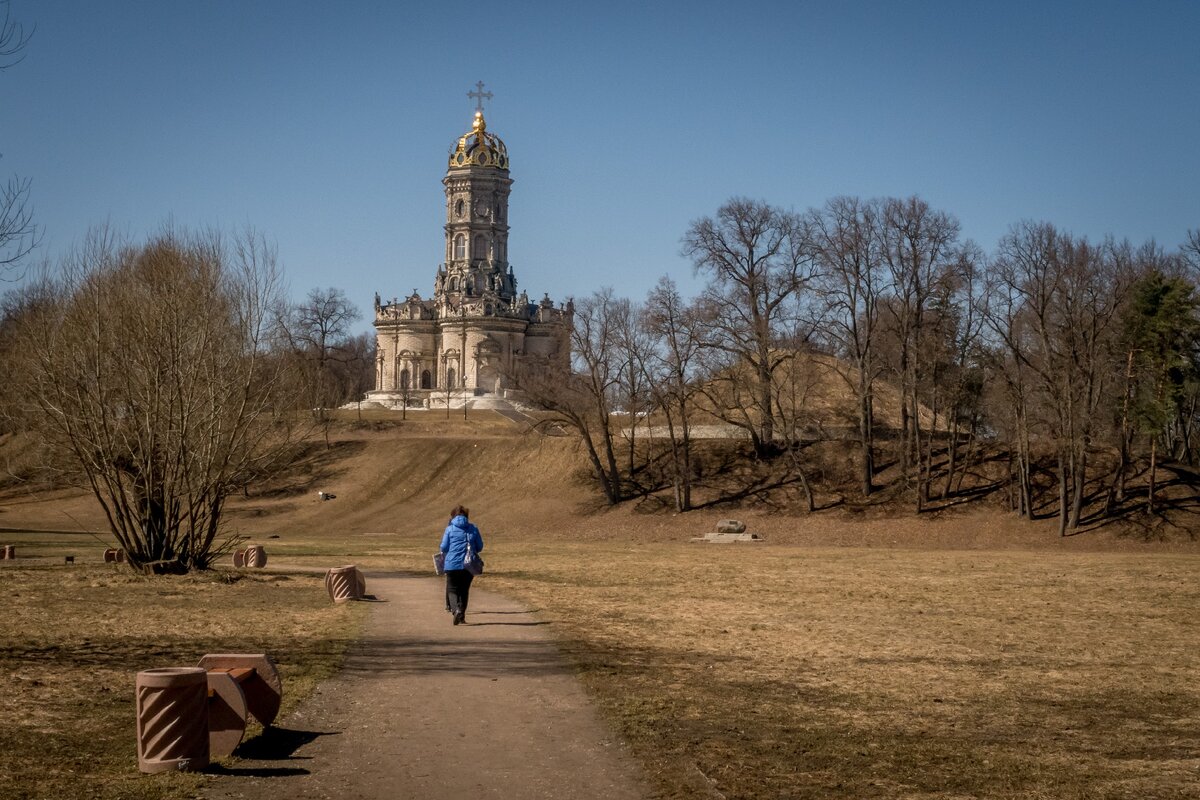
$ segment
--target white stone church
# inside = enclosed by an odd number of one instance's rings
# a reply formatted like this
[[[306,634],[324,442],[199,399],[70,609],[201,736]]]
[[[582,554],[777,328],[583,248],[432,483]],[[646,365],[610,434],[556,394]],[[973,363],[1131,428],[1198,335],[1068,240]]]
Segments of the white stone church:
[[[548,296],[532,303],[524,290],[517,294],[517,281],[508,259],[508,200],[512,182],[506,145],[487,129],[481,105],[470,132],[459,138],[451,150],[444,184],[446,201],[445,262],[437,268],[432,299],[416,294],[384,304],[376,293],[374,325],[377,331],[377,358],[375,388],[366,399],[388,406],[442,404],[488,393],[504,397],[520,396],[513,377],[519,368],[526,369],[568,360],[573,308],[571,302],[556,306]]]

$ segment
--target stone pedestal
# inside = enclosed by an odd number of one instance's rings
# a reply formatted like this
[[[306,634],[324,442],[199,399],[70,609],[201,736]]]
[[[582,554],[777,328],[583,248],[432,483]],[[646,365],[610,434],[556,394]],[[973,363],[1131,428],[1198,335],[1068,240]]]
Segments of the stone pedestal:
[[[267,563],[267,555],[264,548],[259,545],[249,545],[245,551],[245,566],[249,568],[264,568]]]
[[[146,670],[136,673],[136,722],[138,765],[141,772],[152,773],[179,770],[200,770],[208,766],[210,757],[208,721],[208,681],[206,669],[197,667],[177,667]]]
[[[325,577],[325,585],[331,599],[336,603],[362,599],[365,593],[365,578],[354,564],[341,567],[329,569]]]

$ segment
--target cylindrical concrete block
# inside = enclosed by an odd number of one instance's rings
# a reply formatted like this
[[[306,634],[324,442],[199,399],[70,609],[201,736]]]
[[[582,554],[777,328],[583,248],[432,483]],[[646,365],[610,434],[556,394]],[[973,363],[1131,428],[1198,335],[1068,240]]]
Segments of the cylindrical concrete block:
[[[176,770],[199,770],[208,766],[210,758],[208,720],[208,679],[206,670],[198,667],[175,667],[138,671],[136,681],[136,704],[138,764],[141,772],[152,773]]]
[[[3,548],[3,554],[2,556],[4,560],[15,560],[15,546],[11,545],[4,545]]]
[[[365,596],[365,577],[361,571],[356,568],[355,570],[357,582],[358,598],[360,599]]]
[[[118,550],[114,548],[107,548],[104,552],[104,563],[117,563]]]
[[[234,551],[232,560],[235,568],[241,568],[245,566],[245,557],[246,549],[238,549]]]
[[[267,562],[267,555],[264,548],[260,545],[250,545],[246,548],[245,555],[245,566],[252,568],[262,568],[266,566]]]
[[[325,584],[330,597],[336,604],[351,600],[361,599],[362,595],[359,579],[360,574],[354,564],[330,569],[325,576]]]

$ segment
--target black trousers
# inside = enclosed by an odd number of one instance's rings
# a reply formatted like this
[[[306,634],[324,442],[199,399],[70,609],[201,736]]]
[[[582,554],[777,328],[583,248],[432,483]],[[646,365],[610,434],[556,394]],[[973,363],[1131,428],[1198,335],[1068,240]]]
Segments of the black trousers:
[[[447,608],[450,612],[465,614],[468,605],[470,588],[474,575],[464,569],[446,571],[446,596]]]

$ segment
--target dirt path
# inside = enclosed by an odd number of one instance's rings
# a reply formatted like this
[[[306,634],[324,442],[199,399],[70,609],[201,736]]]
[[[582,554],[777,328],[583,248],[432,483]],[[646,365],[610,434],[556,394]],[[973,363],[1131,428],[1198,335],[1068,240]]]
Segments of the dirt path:
[[[466,626],[454,626],[444,608],[441,579],[367,575],[367,591],[384,601],[372,606],[363,639],[352,648],[341,674],[321,685],[313,698],[261,739],[247,746],[236,768],[214,776],[207,794],[211,798],[424,798],[645,798],[649,794],[637,767],[598,719],[540,621],[508,599],[486,591],[486,577],[474,583]]]

